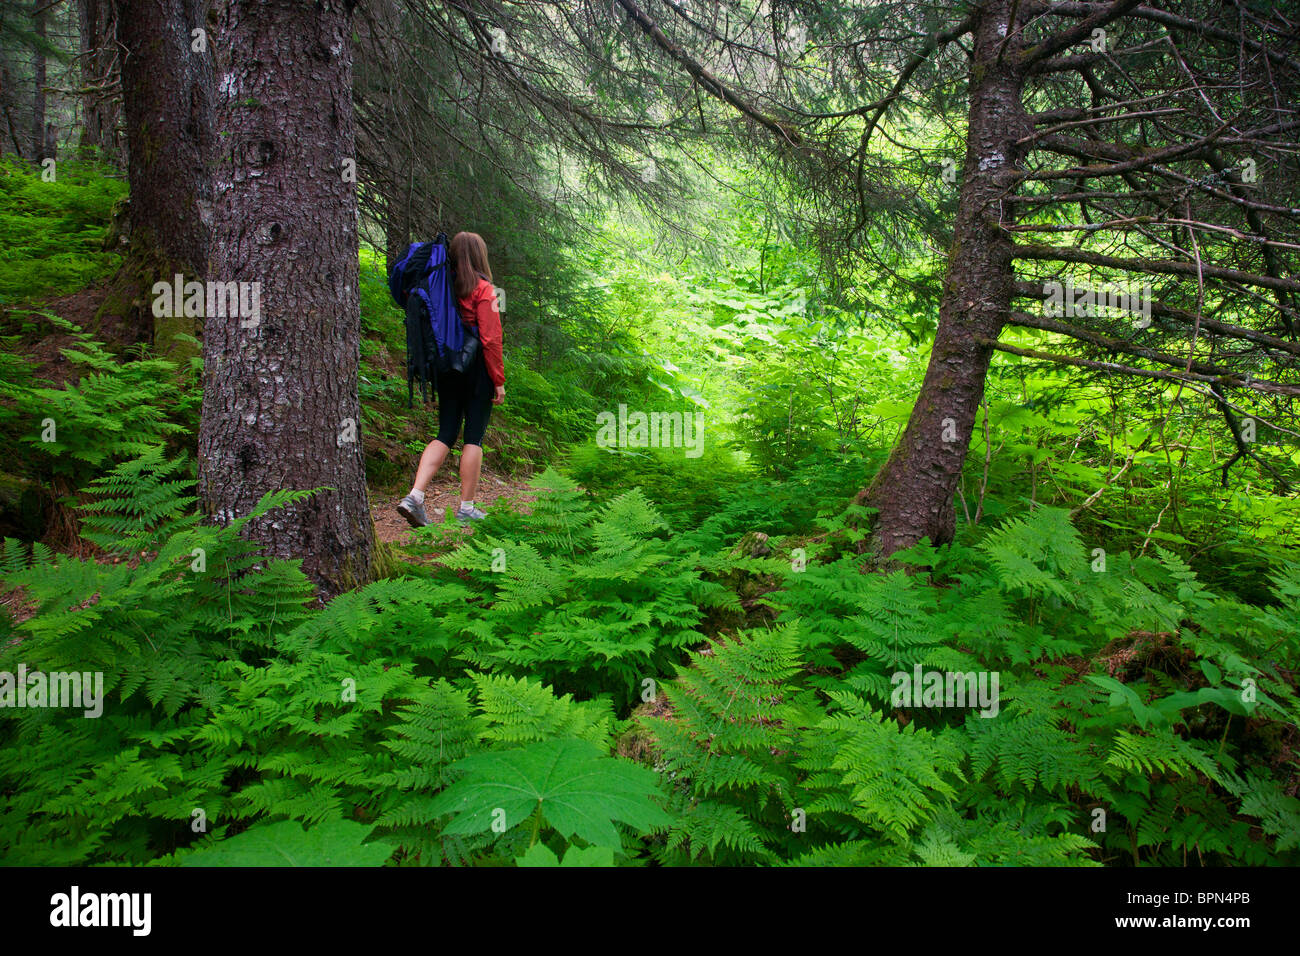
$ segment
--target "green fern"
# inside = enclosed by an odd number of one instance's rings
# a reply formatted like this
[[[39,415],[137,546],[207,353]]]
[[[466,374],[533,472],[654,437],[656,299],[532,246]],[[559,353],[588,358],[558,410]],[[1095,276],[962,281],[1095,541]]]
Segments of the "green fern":
[[[797,638],[792,627],[751,633],[691,655],[691,666],[681,670],[677,679],[661,686],[669,716],[645,716],[640,722],[650,735],[659,754],[656,764],[683,797],[677,804],[682,820],[670,831],[663,853],[665,860],[706,856],[717,860],[720,846],[726,848],[734,859],[751,861],[773,859],[764,828],[784,818],[794,805],[791,796],[792,775],[785,759],[775,756],[793,750],[797,726],[806,716],[786,699],[794,692],[786,684],[798,673]]]

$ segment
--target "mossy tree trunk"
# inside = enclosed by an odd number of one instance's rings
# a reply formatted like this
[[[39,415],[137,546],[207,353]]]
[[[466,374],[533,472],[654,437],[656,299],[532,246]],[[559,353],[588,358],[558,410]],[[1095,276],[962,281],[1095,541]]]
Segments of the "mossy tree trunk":
[[[211,221],[212,180],[211,175],[213,82],[205,0],[115,0],[117,39],[122,48],[121,77],[128,156],[130,242],[122,268],[100,314],[101,327],[115,320],[124,324],[116,338],[128,342],[151,342],[160,354],[182,359],[194,351],[175,336],[202,334],[195,316],[153,316],[152,284],[180,274],[187,280],[203,280]]]
[[[1018,66],[1019,34],[1010,28],[1016,0],[989,0],[980,7],[971,62],[967,146],[956,220],[934,345],[923,384],[904,432],[873,482],[857,496],[858,503],[878,509],[872,539],[873,548],[884,557],[928,537],[935,544],[951,542],[955,531],[954,498],[982,397],[992,350],[982,342],[996,340],[1006,320],[1012,301],[1014,277],[1011,236],[1002,228],[1009,223],[1012,205],[1001,203],[1024,150],[1015,144],[1032,130],[1022,104],[1023,68]]]
[[[365,483],[358,389],[360,337],[356,184],[344,175],[345,161],[355,156],[352,104],[351,4],[324,0],[309,5],[290,0],[226,0],[218,9],[216,127],[219,132],[214,225],[208,274],[213,281],[260,283],[260,315],[209,319],[204,338],[204,391],[199,440],[199,491],[210,519],[222,523],[246,514],[265,493],[281,489],[323,489],[306,501],[276,511],[248,528],[269,555],[298,559],[326,596],[369,579],[375,538]]]

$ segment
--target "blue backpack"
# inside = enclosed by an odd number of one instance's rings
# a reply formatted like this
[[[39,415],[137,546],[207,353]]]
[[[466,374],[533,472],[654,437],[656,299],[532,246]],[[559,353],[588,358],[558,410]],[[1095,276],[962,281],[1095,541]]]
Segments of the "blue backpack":
[[[454,264],[449,260],[447,236],[441,232],[433,241],[412,243],[389,275],[389,288],[394,301],[406,311],[408,407],[412,407],[415,382],[419,381],[422,400],[427,401],[430,388],[435,386],[438,374],[463,373],[472,369],[479,355],[480,344],[476,327],[463,322],[455,301],[455,281]]]

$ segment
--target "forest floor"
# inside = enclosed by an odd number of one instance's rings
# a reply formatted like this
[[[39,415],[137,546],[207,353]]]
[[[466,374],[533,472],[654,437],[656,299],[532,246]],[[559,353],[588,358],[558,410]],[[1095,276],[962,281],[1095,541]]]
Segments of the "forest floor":
[[[73,348],[79,343],[75,335],[41,321],[33,333],[13,348],[26,353],[37,376],[50,381],[54,387],[64,387],[70,380],[76,380],[83,368],[67,358],[63,350]],[[32,307],[32,311],[47,311],[71,322],[85,330],[94,329],[97,313],[107,295],[106,287],[97,285],[73,294],[49,300],[37,307]],[[114,341],[111,337],[100,336],[101,340]]]
[[[510,477],[498,475],[485,467],[481,475],[475,505],[488,513],[500,502],[503,507],[508,501],[525,513],[529,512],[528,504],[536,500],[536,495],[528,486],[529,477]],[[370,488],[371,508],[377,540],[387,543],[409,544],[413,538],[411,526],[395,510],[398,501],[410,489],[403,487],[390,489]],[[425,509],[431,521],[437,524],[443,520],[443,510],[457,507],[459,499],[459,477],[454,467],[445,469],[436,476],[426,492]]]

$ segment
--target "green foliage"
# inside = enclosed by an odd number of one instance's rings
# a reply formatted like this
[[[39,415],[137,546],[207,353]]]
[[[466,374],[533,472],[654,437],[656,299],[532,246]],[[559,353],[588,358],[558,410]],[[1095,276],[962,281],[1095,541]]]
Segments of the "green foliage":
[[[684,531],[697,527],[746,475],[730,451],[706,440],[700,457],[687,457],[683,448],[607,449],[591,443],[573,446],[569,452],[563,470],[598,501],[606,501],[635,486],[651,500],[662,504],[675,530]]]
[[[550,688],[523,678],[514,679],[503,675],[475,674],[472,678],[476,692],[476,700],[486,722],[483,734],[485,739],[511,744],[538,742],[553,738],[576,738],[598,745],[608,742],[613,728],[613,716],[608,707],[600,701],[574,702],[570,695],[556,696]]]
[[[667,537],[668,523],[638,490],[625,492],[599,508],[586,499],[571,481],[548,469],[532,483],[540,495],[529,516],[496,515],[454,553],[441,561],[447,567],[463,572],[473,595],[465,609],[447,614],[443,623],[460,630],[466,638],[458,656],[479,670],[522,676],[533,675],[563,691],[610,694],[618,706],[633,700],[644,680],[665,672],[687,646],[701,642],[702,607],[724,601],[723,588],[704,579],[700,554],[683,550]]]
[[[1247,461],[1230,461],[1235,439],[1224,431],[1222,413],[1215,404],[1181,393],[1179,389],[1133,389],[1110,379],[1089,383],[1060,368],[1032,369],[1018,356],[998,356],[990,370],[986,406],[989,422],[977,421],[956,508],[964,540],[974,541],[987,531],[989,522],[1022,513],[1026,500],[1072,508],[1085,500],[1094,501],[1074,522],[1090,550],[1148,552],[1155,544],[1180,550],[1205,584],[1257,605],[1269,602],[1267,579],[1272,568],[1298,559],[1292,531],[1300,518],[1300,498],[1269,476],[1263,483],[1247,473]],[[1262,433],[1254,453],[1294,488],[1300,473],[1300,452],[1286,435]]]
[[[516,866],[524,867],[615,867],[613,848],[599,846],[584,847],[570,846],[566,849],[562,860],[543,843],[538,842],[516,860]]]
[[[394,356],[405,356],[404,312],[394,304],[387,282],[387,274],[383,255],[372,248],[363,245],[359,251],[359,296],[361,327],[364,335],[380,339]]]
[[[807,811],[852,834],[850,820],[906,847],[922,861],[1078,863],[1094,858],[1166,865],[1193,851],[1199,861],[1262,862],[1270,857],[1269,841],[1248,835],[1267,816],[1275,834],[1289,817],[1283,794],[1290,771],[1251,778],[1269,797],[1247,804],[1233,770],[1277,732],[1297,725],[1295,687],[1273,669],[1296,656],[1294,645],[1282,652],[1270,627],[1276,613],[1210,593],[1170,552],[1155,559],[1110,555],[1105,571],[1095,570],[1077,533],[1060,510],[1040,508],[989,533],[976,549],[954,547],[941,552],[922,546],[899,556],[929,570],[862,575],[855,557],[826,555],[801,574],[789,574],[779,601],[804,637],[804,652],[831,672],[812,678],[834,705],[799,766],[811,772],[806,784],[821,793]],[[999,677],[998,713],[948,700],[929,708],[894,693],[894,677],[916,669]],[[855,858],[879,862],[870,839],[854,834]],[[1278,598],[1294,607],[1289,568],[1279,579]],[[1191,817],[1174,811],[1177,806],[1200,808]],[[891,767],[884,777],[868,768]]]
[[[708,534],[670,535],[657,511],[636,491],[597,507],[557,473],[542,476],[530,516],[500,511],[436,564],[350,592],[319,608],[296,562],[264,559],[239,534],[246,517],[223,529],[197,523],[182,465],[152,449],[95,481],[87,526],[105,549],[134,553],[130,562],[90,562],[5,540],[0,556],[4,586],[21,589],[34,614],[0,624],[0,670],[102,672],[104,697],[54,707],[0,708],[0,844],[7,862],[41,864],[322,862],[531,865],[696,864],[1015,865],[1285,863],[1296,857],[1299,814],[1284,744],[1300,725],[1295,685],[1300,567],[1277,570],[1272,604],[1260,608],[1213,592],[1171,551],[1140,558],[1114,554],[1099,572],[1064,513],[1044,508],[1005,523],[974,546],[911,549],[908,572],[863,573],[843,517],[827,517],[802,571],[779,558],[724,558],[697,550]],[[715,573],[770,576],[778,624],[705,639],[704,609],[729,600]],[[920,706],[896,695],[895,676],[916,669],[999,676],[997,699]],[[282,506],[303,493],[269,494],[255,514]],[[762,504],[730,502],[724,514],[761,514]],[[630,733],[615,717],[641,696]]]
[[[433,813],[449,813],[455,817],[443,832],[448,834],[477,833],[497,828],[501,833],[534,816],[533,836],[545,825],[568,840],[579,839],[592,846],[619,848],[620,840],[615,821],[641,833],[669,824],[670,818],[653,799],[658,795],[656,775],[645,769],[604,755],[598,746],[579,739],[557,739],[504,751],[468,756],[451,766],[452,773],[463,775],[436,798],[430,808]]]
[[[286,820],[275,823],[258,824],[239,834],[185,855],[182,866],[223,867],[269,866],[379,866],[392,855],[391,847],[362,843],[372,829],[347,820],[331,820],[305,829],[295,822]]]
[[[831,694],[838,712],[819,724],[827,733],[826,741],[815,746],[808,760],[809,768],[821,771],[812,786],[840,777],[833,793],[809,806],[809,812],[847,810],[875,831],[905,841],[918,824],[930,818],[938,808],[949,806],[964,780],[960,771],[962,751],[947,732],[934,733],[911,724],[899,729],[853,695],[842,692]],[[881,767],[889,767],[889,774],[880,774]]]
[[[510,368],[508,391],[510,415],[533,425],[559,447],[582,438],[593,431],[597,398],[585,388],[582,375],[573,367],[557,367],[542,373],[521,364]]]
[[[795,711],[785,698],[792,692],[787,683],[799,672],[796,638],[790,629],[751,634],[691,655],[691,666],[663,689],[669,715],[641,718],[658,751],[656,764],[671,779],[681,819],[671,830],[659,855],[664,863],[682,863],[703,857],[719,862],[767,862],[776,858],[768,846],[775,823],[791,806],[788,755],[794,743]]]
[[[0,161],[0,305],[10,305],[0,357],[0,441],[22,451],[0,477],[40,486],[43,503],[80,497],[81,536],[103,552],[93,561],[32,541],[0,540],[6,611],[0,617],[0,668],[102,674],[104,696],[43,707],[0,706],[0,859],[15,864],[356,865],[1255,865],[1299,863],[1300,569],[1294,539],[1300,454],[1263,420],[1254,455],[1270,463],[1277,481],[1243,481],[1217,406],[1180,389],[1138,391],[997,356],[957,493],[958,543],[915,546],[881,569],[862,556],[865,511],[846,504],[879,467],[912,407],[936,313],[934,263],[902,260],[831,290],[816,259],[767,210],[716,197],[698,225],[710,248],[679,244],[672,267],[646,225],[621,212],[588,229],[543,216],[500,168],[480,172],[463,227],[485,233],[509,304],[505,317],[509,401],[494,412],[488,454],[510,472],[564,462],[539,476],[527,514],[500,507],[469,532],[450,524],[418,533],[410,565],[320,605],[296,561],[267,559],[239,535],[250,516],[218,529],[195,514],[190,446],[200,402],[195,371],[148,358],[123,363],[65,321],[27,307],[98,280],[118,263],[100,239],[124,185],[89,168],[61,162],[55,183],[24,163]],[[429,408],[404,409],[402,314],[389,301],[381,255],[365,247],[360,262],[363,420],[371,482],[396,481],[429,433]],[[707,411],[705,454],[596,447],[596,415],[618,407]],[[910,700],[897,687],[915,672],[998,680],[990,700]],[[25,347],[47,323],[72,337],[70,385],[40,382]],[[305,496],[288,490],[262,499],[257,515]]]
[[[496,416],[502,460],[524,468],[573,441],[564,470],[540,475],[528,514],[498,508],[468,535],[452,524],[419,532],[412,566],[318,606],[296,562],[265,559],[232,528],[200,524],[185,456],[163,448],[197,407],[195,391],[174,388],[176,368],[150,360],[120,364],[81,335],[73,359],[88,372],[67,389],[42,388],[22,362],[4,358],[0,432],[31,449],[43,475],[85,490],[83,536],[120,561],[80,560],[8,539],[0,547],[0,575],[31,616],[0,619],[0,668],[103,672],[103,717],[84,718],[82,708],[0,709],[0,847],[6,862],[45,864],[327,862],[518,865],[1254,865],[1300,861],[1294,741],[1300,729],[1300,568],[1285,547],[1251,547],[1252,532],[1271,538],[1295,514],[1285,499],[1233,497],[1225,524],[1191,485],[1175,489],[1181,522],[1151,529],[1157,514],[1117,507],[1070,518],[1048,486],[1082,497],[1109,481],[1108,434],[1133,451],[1139,491],[1177,476],[1143,446],[1136,422],[1099,432],[1091,412],[1034,378],[994,374],[988,440],[977,427],[959,503],[959,543],[896,554],[900,567],[876,571],[858,554],[863,510],[844,506],[884,456],[918,374],[901,347],[851,320],[786,249],[767,274],[654,275],[629,258],[571,300],[578,309],[552,330],[529,301],[514,335],[507,315],[511,403]],[[405,347],[377,256],[365,254],[362,271],[367,436],[400,445],[425,426],[406,412],[389,364]],[[596,411],[624,401],[648,408],[709,407],[709,421],[737,421],[710,434],[700,460],[673,449],[615,453],[590,443]],[[998,677],[995,707],[897,698],[897,675],[921,671]],[[1225,571],[1186,555],[1191,526],[1224,529]],[[734,547],[760,529],[770,536],[767,558]],[[58,442],[42,442],[34,422],[56,418]],[[288,491],[263,500],[266,511],[296,498]]]
[[[175,365],[160,358],[121,364],[88,336],[54,317],[50,320],[74,332],[78,344],[64,355],[81,369],[80,380],[60,388],[28,388],[5,385],[0,393],[12,400],[0,418],[0,426],[15,433],[19,442],[48,459],[55,473],[76,475],[89,473],[85,466],[95,466],[137,454],[184,428],[167,414],[176,407]],[[52,440],[45,440],[48,420],[53,423]]]
[[[0,361],[0,443],[25,451],[17,460],[0,467],[0,493],[6,482],[37,489],[43,510],[72,503],[72,493],[101,478],[105,469],[141,455],[167,441],[172,446],[165,456],[175,458],[177,449],[190,444],[187,436],[196,430],[200,398],[196,368],[191,368],[183,378],[174,364],[158,358],[121,362],[87,334],[56,316],[45,314],[44,321],[73,337],[74,346],[61,350],[75,371],[75,377],[57,389],[34,378],[20,357]],[[177,460],[170,469],[174,481],[158,485],[152,499],[140,494],[136,502],[156,520],[168,509],[171,491],[189,468]],[[9,502],[0,494],[0,522],[6,523]],[[39,534],[38,526],[28,531],[33,537]],[[109,486],[95,485],[96,490],[111,490]],[[10,527],[25,531],[16,521]],[[118,481],[134,480],[123,474]]]
[[[6,587],[20,587],[36,612],[20,625],[4,622],[0,670],[102,672],[101,717],[82,717],[82,708],[0,709],[0,839],[6,861],[36,863],[185,862],[193,852],[203,864],[244,862],[283,835],[266,824],[307,823],[312,852],[346,853],[372,864],[393,855],[402,863],[487,858],[494,842],[443,830],[450,817],[431,802],[453,779],[452,765],[467,756],[566,740],[573,760],[609,751],[614,723],[608,703],[555,695],[536,680],[464,672],[424,630],[440,608],[463,606],[466,589],[455,577],[379,581],[322,609],[311,608],[313,589],[294,562],[267,561],[239,533],[249,519],[303,495],[279,492],[227,528],[199,525],[188,509],[187,487],[155,449],[118,467],[96,486],[96,531],[108,548],[153,548],[137,561],[114,563],[79,560],[6,541],[0,559]],[[602,756],[611,800],[641,801],[653,791],[653,774]],[[355,820],[374,830],[364,849],[336,823]],[[653,807],[608,817],[641,824],[661,820]],[[570,817],[547,818],[567,834]],[[513,859],[517,848],[508,843],[502,860]],[[573,833],[593,834],[586,822]],[[209,828],[192,827],[199,814]]]
[[[103,248],[104,231],[116,202],[126,194],[126,184],[96,166],[68,160],[58,161],[53,181],[44,181],[43,169],[11,156],[0,157],[0,306],[37,302],[41,296],[70,294],[114,271],[121,257]]]
[[[125,554],[150,550],[160,544],[159,531],[164,528],[174,534],[181,526],[197,523],[197,516],[187,513],[198,498],[185,492],[191,489],[186,476],[188,463],[182,456],[167,462],[161,446],[147,447],[140,457],[117,466],[108,474],[90,481],[90,488],[98,499],[83,505],[82,536],[110,553]]]

